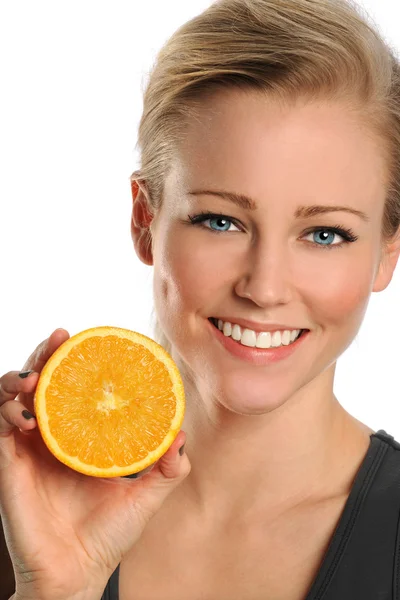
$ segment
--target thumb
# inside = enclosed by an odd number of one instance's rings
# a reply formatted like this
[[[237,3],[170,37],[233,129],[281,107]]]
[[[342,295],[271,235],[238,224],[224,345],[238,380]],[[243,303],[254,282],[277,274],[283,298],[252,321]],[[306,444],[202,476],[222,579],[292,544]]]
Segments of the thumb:
[[[179,482],[185,478],[190,472],[190,462],[184,450],[184,448],[186,441],[186,434],[182,431],[181,431],[169,449],[161,458],[156,465],[163,477],[160,480],[161,482],[167,480],[174,480],[179,479]]]
[[[186,434],[181,430],[177,437],[166,453],[159,459],[150,472],[140,478],[140,482],[142,487],[140,495],[135,501],[136,506],[140,511],[147,522],[159,509],[168,496],[189,474],[191,470],[190,462],[184,450],[183,446],[186,440]]]

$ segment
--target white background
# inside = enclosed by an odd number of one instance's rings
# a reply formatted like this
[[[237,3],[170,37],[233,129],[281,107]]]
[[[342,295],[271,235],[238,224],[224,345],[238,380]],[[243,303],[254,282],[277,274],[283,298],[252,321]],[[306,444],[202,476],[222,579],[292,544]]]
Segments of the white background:
[[[152,287],[152,268],[142,264],[135,254],[130,235],[131,202],[129,176],[139,164],[135,149],[137,130],[142,108],[142,94],[150,68],[160,47],[179,26],[211,4],[208,0],[88,1],[3,0],[0,5],[0,76],[1,80],[0,113],[0,277],[0,374],[19,369],[36,346],[58,327],[64,327],[72,335],[90,327],[105,325],[120,326],[151,335]],[[397,347],[400,336],[400,264],[389,287],[385,292],[372,294],[365,320],[355,341],[338,362],[334,392],[347,410],[374,429],[383,428],[400,440],[400,352]],[[399,15],[395,0],[365,0],[364,5],[388,41],[396,48],[400,47]]]

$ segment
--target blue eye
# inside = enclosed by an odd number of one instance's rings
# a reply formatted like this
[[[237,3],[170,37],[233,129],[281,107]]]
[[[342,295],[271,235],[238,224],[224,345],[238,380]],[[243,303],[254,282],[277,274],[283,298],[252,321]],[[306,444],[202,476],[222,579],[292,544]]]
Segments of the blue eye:
[[[306,235],[313,235],[317,234],[320,235],[322,231],[323,232],[327,235],[328,239],[321,240],[319,240],[325,242],[321,245],[329,246],[330,245],[342,245],[340,244],[328,244],[328,242],[330,237],[332,242],[333,240],[337,234],[337,233],[330,228],[318,228],[320,229],[315,229]],[[318,246],[318,242],[319,241],[315,242]]]
[[[202,224],[207,221],[217,223],[217,227],[221,227],[224,229],[214,229],[214,227],[207,227],[202,225],[205,229],[209,229],[212,233],[221,233],[228,232],[231,225],[235,225],[235,220],[225,215],[221,214],[211,213],[207,212],[203,212],[196,215],[190,216],[189,214],[188,218],[193,225]]]
[[[229,219],[222,216],[215,216],[206,220],[210,221],[210,225],[213,221],[216,225],[216,227],[227,227],[228,228],[220,230],[216,229],[214,230],[216,231],[228,231],[230,226],[233,224],[233,221]]]
[[[303,234],[306,235],[314,234],[313,243],[315,247],[329,250],[334,248],[338,248],[342,247],[346,244],[354,242],[360,238],[351,230],[338,225],[333,227],[315,227]],[[231,232],[229,227],[233,224],[237,228],[236,220],[228,216],[221,214],[206,212],[202,212],[192,216],[188,215],[189,220],[192,225],[199,225],[213,233],[222,234],[220,233]],[[324,239],[319,238],[322,243],[315,241],[315,234],[320,234],[325,233]],[[329,242],[329,239],[332,243],[336,235],[342,238],[342,242],[334,244]],[[208,227],[203,224],[208,220],[210,224],[215,223],[217,228],[213,226]],[[222,229],[217,229],[219,227]]]

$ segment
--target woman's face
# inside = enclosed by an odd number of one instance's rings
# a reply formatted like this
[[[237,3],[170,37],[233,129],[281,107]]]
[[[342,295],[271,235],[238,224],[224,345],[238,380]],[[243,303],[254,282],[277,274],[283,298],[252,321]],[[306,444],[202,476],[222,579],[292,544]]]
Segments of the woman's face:
[[[333,376],[336,360],[352,342],[361,325],[371,292],[386,288],[395,266],[380,268],[381,248],[380,235],[385,193],[384,163],[380,148],[357,119],[338,104],[314,103],[284,109],[260,96],[239,91],[221,94],[205,104],[199,118],[191,122],[184,140],[178,150],[165,185],[163,205],[156,219],[154,241],[154,299],[157,316],[174,349],[173,356],[180,366],[190,368],[201,390],[230,410],[242,414],[261,414],[278,407],[310,383],[317,392],[326,393],[327,372]],[[244,360],[226,349],[209,317],[216,317],[233,322],[246,319],[259,324],[278,323],[311,330],[289,357],[270,363]],[[328,207],[348,206],[366,217],[340,210],[312,216],[294,216],[301,208],[313,205]],[[242,207],[210,191],[224,191],[248,197],[255,205],[254,209]],[[189,219],[202,211],[218,215],[194,226]],[[357,240],[351,242],[328,228],[348,229]]]

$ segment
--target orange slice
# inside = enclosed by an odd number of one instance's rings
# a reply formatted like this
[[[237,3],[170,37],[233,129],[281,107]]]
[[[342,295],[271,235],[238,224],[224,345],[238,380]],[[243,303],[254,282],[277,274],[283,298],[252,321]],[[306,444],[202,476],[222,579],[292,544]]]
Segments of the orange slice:
[[[183,421],[185,408],[184,386],[177,365],[163,347],[147,336],[127,329],[106,326],[92,328],[78,333],[63,343],[48,360],[40,375],[34,398],[34,405],[38,426],[46,446],[57,459],[72,469],[87,475],[98,477],[117,477],[135,473],[144,469],[158,460],[170,447],[180,430]]]

